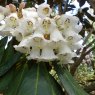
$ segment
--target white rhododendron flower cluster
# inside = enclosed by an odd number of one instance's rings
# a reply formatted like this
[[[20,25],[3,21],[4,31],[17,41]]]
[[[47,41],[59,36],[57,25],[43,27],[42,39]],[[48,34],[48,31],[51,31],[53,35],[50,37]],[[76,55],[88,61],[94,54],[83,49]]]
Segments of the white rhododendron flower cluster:
[[[0,33],[2,36],[6,35],[15,37],[18,42],[19,40],[19,44],[18,45],[14,45],[15,50],[20,51],[18,52],[25,53],[26,55],[28,60],[34,59],[35,60],[48,62],[49,61],[57,60],[61,61],[58,63],[73,63],[72,58],[76,56],[76,53],[73,51],[79,49],[81,46],[79,42],[82,38],[80,34],[79,36],[79,32],[81,31],[82,27],[81,23],[79,21],[78,17],[74,16],[70,16],[65,14],[59,15],[57,15],[53,18],[50,17],[51,12],[52,14],[52,9],[50,8],[48,4],[44,4],[44,3],[40,5],[39,6],[36,10],[34,7],[30,8],[26,8],[22,7],[23,5],[22,3],[18,9],[18,11],[12,12],[7,16],[4,19],[4,25],[3,23],[0,27]]]

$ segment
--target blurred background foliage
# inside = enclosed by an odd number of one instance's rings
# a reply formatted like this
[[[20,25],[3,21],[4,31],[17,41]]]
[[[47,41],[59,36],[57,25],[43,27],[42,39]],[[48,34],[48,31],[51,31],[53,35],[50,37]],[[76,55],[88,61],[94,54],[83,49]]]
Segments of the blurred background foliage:
[[[86,92],[87,92],[91,95],[95,95],[95,23],[94,25],[95,21],[95,0],[47,0],[46,2],[48,3],[53,10],[53,12],[51,16],[55,16],[56,12],[58,14],[64,14],[66,13],[72,15],[76,15],[80,20],[83,26],[83,28],[81,32],[79,33],[83,36],[84,40],[83,43],[84,47],[80,50],[77,51],[77,54],[80,55],[76,58],[74,58],[75,63],[68,66],[67,64],[66,67],[68,67],[70,72],[80,86],[82,86]],[[36,9],[37,5],[38,5],[46,1],[43,0],[0,0],[0,5],[4,6],[11,3],[15,4],[17,6],[17,8],[21,1],[26,2],[26,7],[35,7]],[[56,80],[58,80],[58,76],[57,76],[55,71],[53,67],[51,68],[49,68],[51,75],[55,77]],[[9,71],[7,70],[12,67],[9,67],[9,68],[4,71],[6,72],[10,72],[12,75],[12,69]],[[22,60],[20,59],[19,58],[20,54],[17,54],[13,56],[15,56],[18,58],[16,59]],[[8,52],[7,50],[5,51],[0,49],[0,53],[4,52]],[[16,63],[16,68],[19,68],[19,61],[17,65]],[[11,58],[13,57],[11,55],[10,58],[6,58],[8,59],[7,61]],[[2,75],[1,71],[0,70],[0,75]],[[2,55],[1,57],[0,55],[0,61],[1,59]],[[13,95],[17,95],[19,94],[15,94]],[[14,61],[13,64],[11,65],[14,65]],[[11,80],[9,79],[8,79],[9,81]],[[12,50],[11,53],[13,52]],[[1,66],[3,63],[0,65]],[[83,52],[83,56],[82,54]],[[9,76],[8,74],[7,76]]]

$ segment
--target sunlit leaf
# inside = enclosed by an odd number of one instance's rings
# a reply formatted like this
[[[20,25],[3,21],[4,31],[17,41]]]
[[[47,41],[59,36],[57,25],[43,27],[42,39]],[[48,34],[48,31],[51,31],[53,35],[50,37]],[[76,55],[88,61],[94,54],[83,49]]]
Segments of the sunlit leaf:
[[[76,82],[73,78],[69,71],[65,68],[63,68],[59,65],[55,65],[55,69],[57,73],[62,84],[69,95],[88,95]]]
[[[12,44],[12,42],[9,42],[8,47],[7,46],[6,51],[5,49],[3,54],[1,54],[2,57],[0,65],[0,76],[1,76],[7,72],[18,60],[19,59],[21,54],[19,53],[14,54],[14,50]]]

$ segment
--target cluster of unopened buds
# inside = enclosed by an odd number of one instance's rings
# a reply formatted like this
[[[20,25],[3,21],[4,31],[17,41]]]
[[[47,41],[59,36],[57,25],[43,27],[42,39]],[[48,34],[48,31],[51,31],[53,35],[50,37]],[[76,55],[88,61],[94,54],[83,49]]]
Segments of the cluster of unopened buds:
[[[18,45],[14,45],[15,50],[16,50],[22,53],[26,54],[27,59],[29,60],[33,59],[35,60],[48,62],[49,61],[58,60],[60,64],[67,63],[73,63],[73,62],[72,58],[76,56],[76,54],[74,51],[80,48],[81,46],[79,42],[82,38],[80,34],[79,36],[79,32],[81,31],[82,27],[81,23],[79,21],[78,17],[74,16],[70,16],[65,14],[59,15],[54,16],[56,17],[51,18],[52,9],[48,6],[50,5],[44,3],[38,6],[38,7],[36,10],[34,7],[30,8],[23,8],[25,7],[24,3],[21,3],[18,9],[15,9],[15,6],[11,4],[6,8],[0,6],[0,12],[1,10],[0,17],[0,21],[3,17],[3,24],[1,24],[0,29],[0,35],[4,36],[6,35],[15,37],[18,42],[19,40],[19,44]],[[5,16],[6,12],[8,14]],[[3,9],[3,13],[2,11]],[[13,8],[10,8],[11,7]]]

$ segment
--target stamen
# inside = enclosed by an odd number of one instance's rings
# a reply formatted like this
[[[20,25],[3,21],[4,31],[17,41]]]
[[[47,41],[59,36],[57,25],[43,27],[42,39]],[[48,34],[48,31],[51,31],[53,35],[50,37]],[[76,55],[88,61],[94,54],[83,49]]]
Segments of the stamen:
[[[56,19],[56,24],[58,25],[62,25],[63,24],[61,20],[60,21],[60,17],[59,17],[57,18]]]
[[[50,13],[49,12],[49,8],[47,7],[43,9],[43,13],[46,14]]]
[[[29,30],[33,27],[33,23],[31,21],[27,21],[27,29]]]
[[[33,26],[33,23],[31,21],[27,21],[27,22],[29,26]]]
[[[73,40],[73,38],[74,37],[70,36],[66,39],[71,40]]]
[[[16,21],[16,18],[14,17],[10,17],[11,22],[12,21]]]
[[[11,27],[16,28],[17,24],[17,19],[14,17],[12,16],[8,19],[10,19],[10,23]]]
[[[47,40],[50,40],[50,34],[44,34],[44,38]]]
[[[51,22],[52,21],[45,19],[44,19],[42,23],[43,28],[46,30],[48,30],[49,26],[50,28]]]
[[[17,15],[19,19],[23,18],[22,9],[19,8],[17,14]]]
[[[65,23],[70,23],[70,19],[68,17],[65,21]]]
[[[70,24],[70,19],[68,18],[66,19],[64,24],[66,28],[69,28]]]

